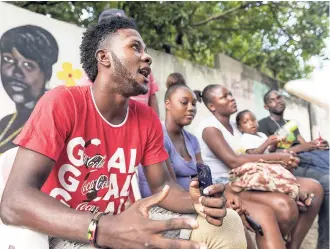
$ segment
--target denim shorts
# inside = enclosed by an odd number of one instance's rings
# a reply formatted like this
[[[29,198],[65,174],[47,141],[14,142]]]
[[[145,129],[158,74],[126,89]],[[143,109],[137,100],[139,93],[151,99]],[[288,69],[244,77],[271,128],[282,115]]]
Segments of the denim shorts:
[[[225,177],[218,177],[216,178],[212,178],[213,184],[217,184],[220,183],[225,184],[229,183],[229,178]]]

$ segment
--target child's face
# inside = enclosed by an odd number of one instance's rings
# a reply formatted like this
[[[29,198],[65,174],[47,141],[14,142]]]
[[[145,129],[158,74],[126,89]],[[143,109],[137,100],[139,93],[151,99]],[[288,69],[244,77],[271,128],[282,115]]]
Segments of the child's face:
[[[239,128],[241,132],[251,134],[256,134],[258,129],[258,122],[256,119],[256,118],[253,113],[249,112],[246,112],[241,119],[239,124]]]

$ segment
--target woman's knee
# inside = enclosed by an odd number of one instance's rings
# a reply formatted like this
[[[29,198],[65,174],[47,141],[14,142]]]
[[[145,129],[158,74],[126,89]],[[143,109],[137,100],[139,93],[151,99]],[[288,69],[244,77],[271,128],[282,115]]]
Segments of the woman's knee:
[[[241,249],[247,248],[247,244],[245,234],[244,227],[239,215],[235,211],[231,209],[227,209],[227,214],[224,219],[222,226],[218,227],[210,224],[206,221],[204,217],[198,216],[197,220],[199,224],[199,228],[193,231],[191,235],[191,240],[198,241],[202,242],[206,244],[208,249]]]
[[[282,194],[277,196],[277,198],[274,198],[274,204],[272,208],[274,211],[276,215],[279,224],[286,225],[291,225],[295,224],[298,219],[299,215],[299,211],[298,210],[297,205],[294,199],[287,195]]]

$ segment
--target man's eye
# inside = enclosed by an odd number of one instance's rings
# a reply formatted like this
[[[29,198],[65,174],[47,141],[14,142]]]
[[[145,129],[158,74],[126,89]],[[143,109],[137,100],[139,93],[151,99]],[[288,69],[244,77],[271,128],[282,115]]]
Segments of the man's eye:
[[[138,51],[139,51],[140,47],[139,49],[139,45],[135,44],[131,46],[133,47],[132,48]]]
[[[14,61],[11,57],[7,56],[3,56],[3,59],[5,62],[13,64],[14,62]]]
[[[32,63],[28,62],[24,62],[23,65],[25,67],[28,69],[30,69],[30,70],[35,68],[35,67]]]

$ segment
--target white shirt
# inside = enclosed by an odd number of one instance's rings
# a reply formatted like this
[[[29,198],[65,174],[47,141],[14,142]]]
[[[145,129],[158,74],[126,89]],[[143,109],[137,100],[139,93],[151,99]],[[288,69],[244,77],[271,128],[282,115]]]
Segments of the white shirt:
[[[212,177],[215,178],[224,177],[228,178],[229,176],[228,174],[230,169],[220,160],[213,153],[209,148],[202,138],[202,134],[204,129],[209,127],[213,127],[219,129],[222,133],[226,141],[236,154],[242,154],[244,151],[241,145],[241,134],[237,128],[235,123],[230,123],[233,128],[233,135],[217,120],[215,116],[212,116],[202,121],[198,127],[195,133],[200,145],[202,158],[204,163],[210,167],[212,173]]]
[[[267,137],[264,133],[260,132],[257,132],[257,135],[255,135],[244,133],[241,137],[241,142],[243,147],[245,151],[251,149],[255,149],[262,145],[267,139]],[[269,153],[268,148],[265,151],[265,153]]]

